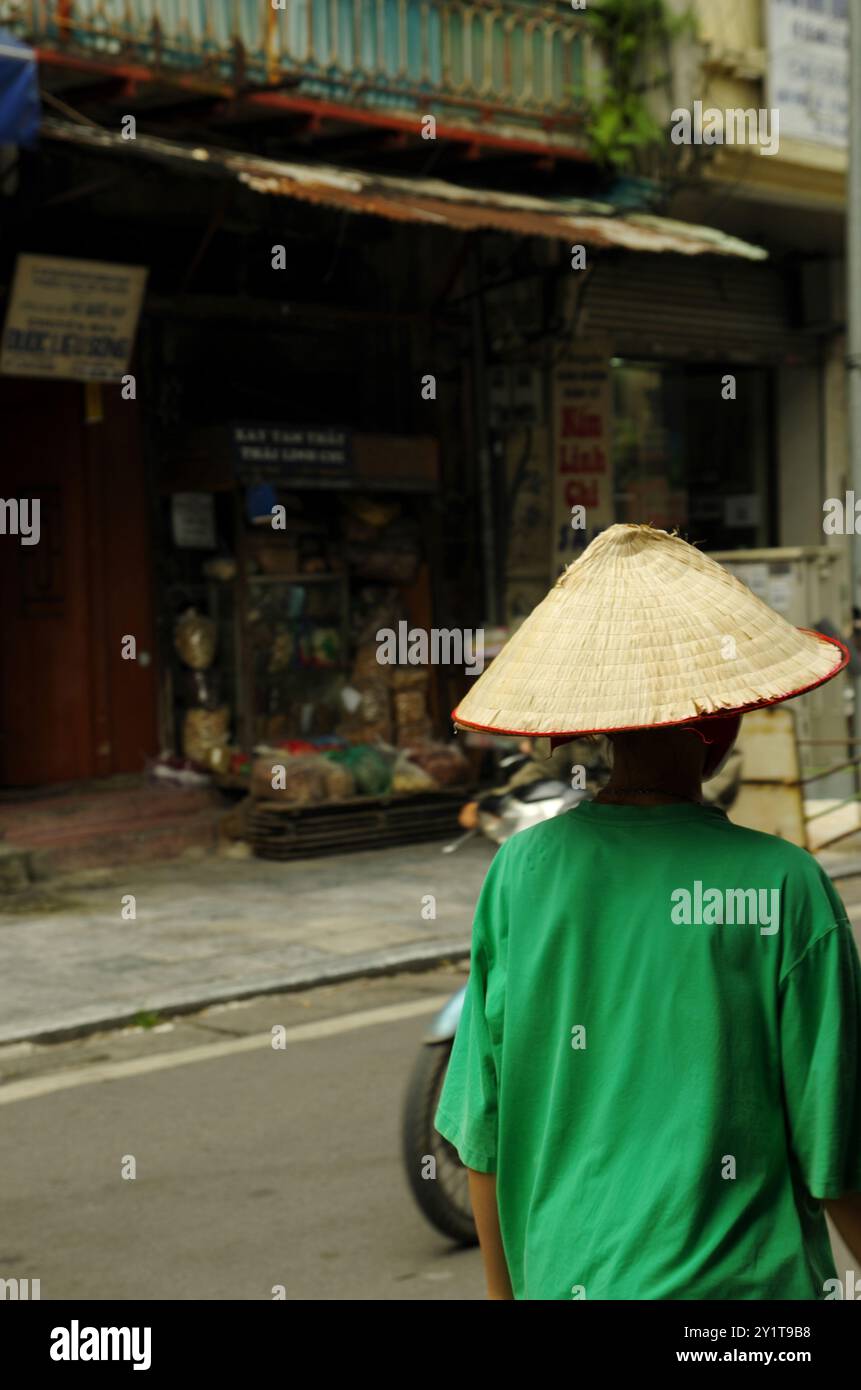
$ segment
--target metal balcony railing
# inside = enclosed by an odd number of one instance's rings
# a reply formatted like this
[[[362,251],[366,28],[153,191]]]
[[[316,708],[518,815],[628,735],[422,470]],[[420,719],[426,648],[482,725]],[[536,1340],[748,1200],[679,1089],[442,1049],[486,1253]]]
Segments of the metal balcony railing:
[[[583,82],[590,65],[588,22],[565,0],[467,0],[285,0],[281,9],[268,0],[0,0],[0,24],[41,48],[98,59],[110,66],[143,65],[162,74],[189,72],[245,88],[277,86],[321,102],[411,114],[432,114],[476,126],[476,137],[495,127],[556,131],[574,137],[583,107]]]

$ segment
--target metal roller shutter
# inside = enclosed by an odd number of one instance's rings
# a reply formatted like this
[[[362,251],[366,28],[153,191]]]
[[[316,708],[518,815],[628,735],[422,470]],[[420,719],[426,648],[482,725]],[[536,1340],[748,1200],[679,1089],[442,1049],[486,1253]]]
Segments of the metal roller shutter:
[[[770,363],[818,360],[818,339],[792,325],[792,280],[769,265],[753,265],[711,257],[657,256],[630,254],[600,257],[584,287],[577,332],[579,336],[609,336],[618,355]]]

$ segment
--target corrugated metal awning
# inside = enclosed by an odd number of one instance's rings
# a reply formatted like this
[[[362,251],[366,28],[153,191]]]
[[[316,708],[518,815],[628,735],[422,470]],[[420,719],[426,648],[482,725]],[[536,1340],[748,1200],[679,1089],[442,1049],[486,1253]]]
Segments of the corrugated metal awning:
[[[49,119],[43,123],[43,135],[91,148],[112,149],[167,164],[224,171],[252,190],[395,220],[462,230],[492,229],[522,236],[538,236],[601,247],[617,247],[640,252],[671,252],[684,255],[719,254],[759,261],[768,257],[766,251],[716,229],[646,214],[620,214],[609,204],[579,199],[547,199],[489,190],[466,188],[440,180],[389,176],[329,165],[286,162],[215,147],[193,147],[140,133],[133,141],[101,128]]]

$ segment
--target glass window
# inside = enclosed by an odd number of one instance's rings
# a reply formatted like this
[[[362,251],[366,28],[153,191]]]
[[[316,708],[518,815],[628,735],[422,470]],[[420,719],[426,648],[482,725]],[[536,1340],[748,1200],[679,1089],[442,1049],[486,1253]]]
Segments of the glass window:
[[[771,381],[769,368],[733,366],[736,399],[724,399],[723,371],[715,366],[692,366],[614,359],[612,375],[612,444],[616,522],[647,522],[666,529],[678,527],[687,538],[707,549],[759,548],[772,543],[772,512],[770,406]]]

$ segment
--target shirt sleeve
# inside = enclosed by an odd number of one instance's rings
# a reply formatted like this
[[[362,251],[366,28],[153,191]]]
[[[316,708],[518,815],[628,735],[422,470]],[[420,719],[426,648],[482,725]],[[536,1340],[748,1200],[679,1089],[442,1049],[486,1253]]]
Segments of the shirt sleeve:
[[[827,924],[781,981],[780,1020],[781,1064],[790,1143],[811,1196],[819,1200],[861,1190],[861,963],[850,925],[845,917]]]
[[[497,1171],[498,1076],[487,1006],[491,972],[495,967],[500,914],[505,911],[502,898],[500,850],[492,863],[484,882],[474,916],[469,976],[462,1010],[435,1120],[435,1129],[452,1144],[467,1167],[489,1173]]]

